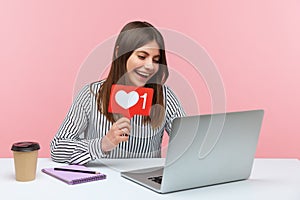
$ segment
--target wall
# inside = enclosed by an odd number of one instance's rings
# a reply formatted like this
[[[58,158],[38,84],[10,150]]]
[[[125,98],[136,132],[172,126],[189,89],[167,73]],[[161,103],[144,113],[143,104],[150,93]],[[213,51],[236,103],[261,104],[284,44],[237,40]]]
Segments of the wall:
[[[266,112],[256,157],[300,157],[299,132],[298,114],[300,106],[299,71],[300,61],[299,57],[300,49],[300,2],[296,0],[268,0],[188,1],[184,4],[171,1],[159,1],[143,2],[135,0],[122,1],[110,4],[99,1],[57,1],[13,0],[9,1],[0,1],[0,64],[1,68],[0,79],[1,94],[0,115],[1,127],[0,138],[0,157],[11,157],[10,147],[13,142],[23,140],[32,140],[40,142],[41,146],[40,157],[49,157],[49,142],[59,127],[72,101],[74,94],[74,88],[82,65],[95,47],[119,32],[122,26],[129,21],[136,20],[146,20],[159,27],[177,31],[193,39],[205,49],[216,65],[222,79],[226,94],[226,110],[230,111],[263,108]],[[173,71],[180,70],[186,63],[170,54],[170,66]],[[192,88],[197,91],[197,79],[194,78]],[[169,82],[173,87],[178,88],[174,79]],[[205,113],[211,111],[204,106],[201,111]],[[180,98],[186,99],[185,95]]]

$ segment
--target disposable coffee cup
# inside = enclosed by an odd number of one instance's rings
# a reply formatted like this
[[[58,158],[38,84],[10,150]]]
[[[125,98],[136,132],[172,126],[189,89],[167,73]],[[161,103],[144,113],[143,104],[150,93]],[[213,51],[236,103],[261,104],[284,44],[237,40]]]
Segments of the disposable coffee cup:
[[[13,152],[14,157],[15,175],[16,180],[19,181],[25,182],[26,181],[31,181],[35,179],[36,177],[36,169],[37,165],[38,151],[40,148],[39,144],[35,142],[17,142],[19,143],[14,143],[11,148]]]

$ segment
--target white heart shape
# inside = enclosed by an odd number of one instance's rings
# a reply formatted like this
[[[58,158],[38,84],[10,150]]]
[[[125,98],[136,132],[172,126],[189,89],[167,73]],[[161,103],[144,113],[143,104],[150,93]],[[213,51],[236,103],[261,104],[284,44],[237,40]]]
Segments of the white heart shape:
[[[122,90],[120,90],[116,93],[115,98],[116,101],[122,108],[127,109],[133,106],[138,102],[139,98],[139,96],[137,92],[136,91],[132,91],[128,93]]]

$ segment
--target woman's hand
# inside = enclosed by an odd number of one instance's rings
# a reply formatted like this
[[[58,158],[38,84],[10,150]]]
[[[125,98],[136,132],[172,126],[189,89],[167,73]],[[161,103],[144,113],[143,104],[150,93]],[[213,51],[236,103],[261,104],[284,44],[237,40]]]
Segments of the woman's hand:
[[[102,151],[107,152],[108,152],[114,149],[119,143],[124,141],[128,141],[129,136],[130,132],[130,121],[128,118],[124,117],[122,117],[113,124],[111,128],[101,141],[102,142],[101,147],[102,147]]]

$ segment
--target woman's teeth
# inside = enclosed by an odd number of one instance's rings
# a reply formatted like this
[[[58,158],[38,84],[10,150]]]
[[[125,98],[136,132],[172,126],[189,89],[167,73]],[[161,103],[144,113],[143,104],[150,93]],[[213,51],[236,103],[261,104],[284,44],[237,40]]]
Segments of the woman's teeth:
[[[137,71],[135,72],[141,76],[145,77],[146,78],[150,76],[150,74],[142,72]]]

